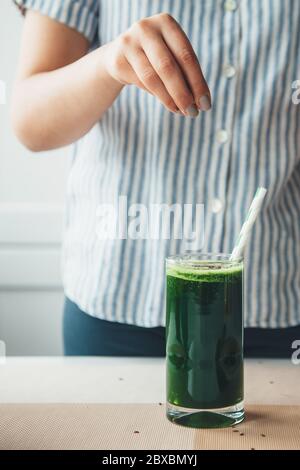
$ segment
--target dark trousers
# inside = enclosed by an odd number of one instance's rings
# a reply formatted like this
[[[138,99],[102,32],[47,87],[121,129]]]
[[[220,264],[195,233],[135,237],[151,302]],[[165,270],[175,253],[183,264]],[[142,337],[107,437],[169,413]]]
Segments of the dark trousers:
[[[165,356],[165,327],[147,328],[107,321],[92,317],[81,311],[77,305],[68,299],[65,300],[63,323],[64,351],[66,356],[130,356],[161,357]],[[293,341],[300,338],[300,326],[287,328],[277,329],[245,328],[244,345],[245,357],[280,358],[290,358],[293,351],[291,347]]]

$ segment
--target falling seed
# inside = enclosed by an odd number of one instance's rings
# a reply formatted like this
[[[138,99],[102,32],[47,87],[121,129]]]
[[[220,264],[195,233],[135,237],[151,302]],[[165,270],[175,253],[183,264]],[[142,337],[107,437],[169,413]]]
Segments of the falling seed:
[[[265,434],[261,434],[261,437],[266,437],[266,435]]]
[[[240,432],[236,429],[233,429],[233,432]]]
[[[268,383],[273,384],[274,384],[274,381],[271,381]]]
[[[160,407],[162,404],[160,401],[159,403]]]
[[[123,381],[124,379],[121,377],[118,378],[119,381]]]
[[[240,433],[240,436],[244,436],[244,433]]]
[[[139,431],[134,431],[134,434],[139,434]]]

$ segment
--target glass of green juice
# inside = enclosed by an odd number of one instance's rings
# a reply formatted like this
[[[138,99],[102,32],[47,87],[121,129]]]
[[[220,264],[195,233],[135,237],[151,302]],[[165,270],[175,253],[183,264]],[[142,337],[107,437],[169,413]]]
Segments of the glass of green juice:
[[[184,426],[199,428],[218,428],[231,426],[244,420],[243,361],[243,258],[231,261],[229,254],[188,253],[167,258],[166,263],[166,358],[167,380],[167,417],[171,421]]]

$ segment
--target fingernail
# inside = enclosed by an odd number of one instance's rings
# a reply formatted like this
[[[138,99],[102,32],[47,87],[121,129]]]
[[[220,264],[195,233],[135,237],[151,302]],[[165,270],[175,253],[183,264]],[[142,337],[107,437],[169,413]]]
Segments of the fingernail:
[[[199,103],[200,105],[200,109],[203,111],[207,111],[211,109],[211,102],[210,98],[206,95],[203,95],[200,99]]]
[[[199,112],[196,106],[194,104],[190,106],[186,109],[186,114],[190,117],[197,117],[199,114]]]

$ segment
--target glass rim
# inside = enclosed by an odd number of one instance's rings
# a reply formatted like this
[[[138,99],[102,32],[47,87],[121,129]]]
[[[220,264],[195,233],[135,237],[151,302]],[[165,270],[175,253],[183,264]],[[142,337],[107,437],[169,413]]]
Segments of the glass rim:
[[[243,255],[234,260],[230,259],[232,253],[196,252],[187,252],[181,254],[173,255],[166,257],[166,262],[167,266],[184,266],[192,268],[202,267],[205,266],[213,268],[216,264],[224,266],[231,267],[241,264],[244,260]]]

